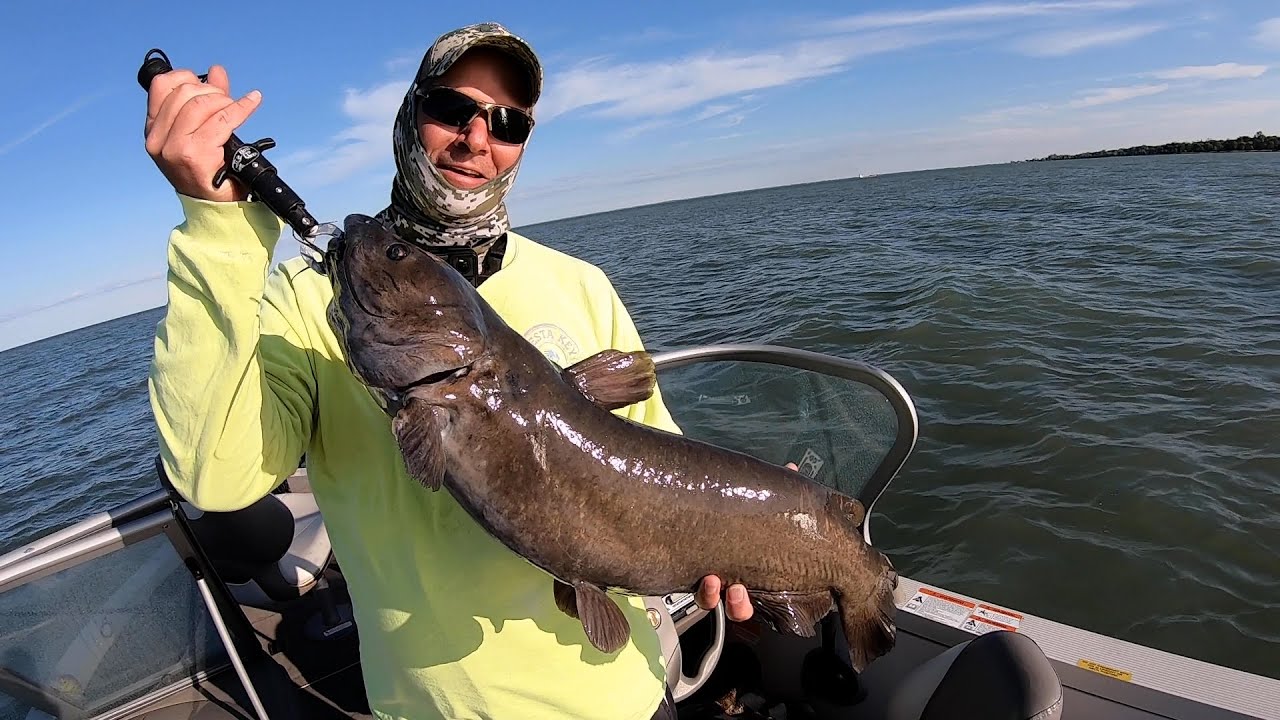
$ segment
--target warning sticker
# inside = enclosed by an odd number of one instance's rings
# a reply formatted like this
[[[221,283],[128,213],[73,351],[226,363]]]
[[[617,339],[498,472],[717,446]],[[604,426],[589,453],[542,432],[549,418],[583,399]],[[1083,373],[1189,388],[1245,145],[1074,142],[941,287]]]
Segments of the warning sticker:
[[[1131,672],[1110,667],[1090,660],[1081,659],[1076,663],[1079,667],[1123,681],[1131,681],[1133,676]]]
[[[987,619],[970,615],[960,626],[963,630],[979,635],[999,630],[1010,631],[1016,631],[1016,627],[1006,625],[988,620]]]
[[[903,609],[914,614],[922,616],[953,627],[960,627],[975,607],[975,603],[969,602],[928,587],[921,587],[906,604]]]
[[[995,629],[1015,631],[1019,628],[1023,618],[1021,614],[984,603],[979,603],[971,614],[971,618],[977,623],[977,628],[986,627],[985,633]]]
[[[902,608],[914,614],[979,635],[998,630],[1017,632],[1024,616],[1015,612],[987,604],[969,601],[923,585]]]

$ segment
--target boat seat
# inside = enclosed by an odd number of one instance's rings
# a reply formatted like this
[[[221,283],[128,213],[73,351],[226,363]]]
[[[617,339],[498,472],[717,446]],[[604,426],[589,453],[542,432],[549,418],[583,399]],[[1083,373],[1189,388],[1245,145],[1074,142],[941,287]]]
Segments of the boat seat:
[[[213,513],[203,512],[184,502],[183,508],[202,547],[233,596],[241,604],[271,611],[300,597],[316,586],[324,569],[332,561],[332,547],[317,504],[312,493],[285,492],[268,495],[242,510]]]
[[[995,631],[954,646],[915,669],[894,689],[884,720],[958,720],[962,718],[999,718],[1003,720],[1045,720],[1060,717],[1063,694],[1061,683],[1048,659],[1032,639],[1017,632]]]

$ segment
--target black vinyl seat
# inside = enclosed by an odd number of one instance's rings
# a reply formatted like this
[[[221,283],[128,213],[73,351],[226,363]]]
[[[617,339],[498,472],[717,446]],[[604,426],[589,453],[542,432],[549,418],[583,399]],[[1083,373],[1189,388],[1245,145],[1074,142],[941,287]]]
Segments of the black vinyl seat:
[[[1044,653],[1032,639],[1017,632],[995,631],[956,645],[913,670],[894,690],[884,720],[957,720],[971,718],[988,718],[992,720],[1046,720],[1062,716],[1063,691],[1059,678]]]
[[[255,608],[274,610],[302,596],[317,585],[325,569],[332,561],[332,547],[314,496],[310,493],[283,492],[268,495],[248,507],[230,512],[205,513],[185,502],[181,505],[200,544],[237,602]]]

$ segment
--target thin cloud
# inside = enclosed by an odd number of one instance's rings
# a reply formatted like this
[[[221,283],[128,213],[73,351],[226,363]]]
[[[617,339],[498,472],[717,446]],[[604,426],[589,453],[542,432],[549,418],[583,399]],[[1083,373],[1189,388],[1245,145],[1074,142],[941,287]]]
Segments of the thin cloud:
[[[1168,80],[1222,80],[1248,78],[1257,78],[1269,70],[1267,65],[1244,65],[1231,62],[1212,65],[1185,66],[1147,73],[1146,75],[1154,78]]]
[[[677,117],[670,116],[652,119],[629,125],[612,135],[612,139],[619,141],[628,141],[642,134],[660,129],[698,125],[710,128],[725,129],[741,125],[750,114],[760,109],[762,105],[748,106],[748,103],[757,98],[756,94],[748,94],[730,102],[720,102],[708,104],[696,114],[687,114]]]
[[[339,181],[361,171],[389,161],[392,156],[391,146],[395,117],[407,89],[407,81],[391,81],[367,90],[348,89],[343,97],[342,112],[351,124],[334,135],[323,146],[301,149],[281,159],[277,164],[292,176],[304,176],[309,184],[326,185]]]
[[[67,304],[104,295],[127,288],[164,279],[167,275],[163,272],[131,280],[121,281],[85,290],[77,291],[56,300],[38,305],[24,307],[4,313],[0,313],[0,324],[8,322]]]
[[[614,118],[642,118],[669,114],[734,94],[767,89],[839,73],[847,69],[851,61],[861,57],[903,49],[929,43],[928,37],[903,33],[882,33],[870,35],[801,41],[763,52],[747,53],[718,53],[707,51],[667,60],[613,64],[599,59],[583,62],[550,79],[539,116],[546,121],[576,110],[589,110],[594,116]]]
[[[1073,108],[1083,108],[1111,104],[1162,93],[1171,87],[1167,84],[1153,85],[1137,85],[1133,86],[1104,88],[1086,93],[1081,97],[1067,103],[1064,107]]]
[[[1033,103],[996,109],[964,118],[971,122],[990,124],[1001,124],[1023,120],[1030,117],[1053,114],[1066,110],[1080,110],[1119,103],[1166,92],[1172,86],[1168,83],[1097,88],[1078,92],[1074,98],[1066,101]]]
[[[83,96],[18,137],[0,145],[0,157],[33,139],[41,133],[67,117],[82,109],[92,102],[108,94],[105,89]]]
[[[1254,42],[1271,49],[1276,49],[1280,50],[1280,17],[1265,20],[1259,23],[1253,36]]]
[[[1162,24],[1139,24],[1110,28],[1092,28],[1081,30],[1060,31],[1038,34],[1023,39],[1015,44],[1014,48],[1027,55],[1038,57],[1059,57],[1068,55],[1084,50],[1098,47],[1123,44],[1163,30],[1166,26]]]
[[[910,26],[988,22],[992,21],[1080,13],[1129,10],[1143,4],[1140,0],[1082,0],[1082,1],[1006,3],[990,3],[917,11],[902,11],[867,13],[830,21],[829,26],[832,30],[851,31]]]

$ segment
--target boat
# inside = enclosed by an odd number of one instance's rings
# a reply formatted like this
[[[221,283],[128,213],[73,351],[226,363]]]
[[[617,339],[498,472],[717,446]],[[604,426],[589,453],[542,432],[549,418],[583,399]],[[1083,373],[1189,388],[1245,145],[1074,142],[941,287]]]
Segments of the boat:
[[[0,720],[74,719],[371,718],[360,673],[358,635],[341,566],[336,562],[301,459],[299,469],[271,494],[245,510],[203,514],[181,499],[156,463],[158,489],[0,556]],[[813,718],[823,720],[947,720],[955,718],[1280,720],[1280,681],[1102,635],[909,578],[909,568],[899,568],[897,643],[890,652],[854,674],[832,614],[820,622],[812,638],[781,633],[759,620],[727,622],[722,607],[704,612],[687,592],[645,600],[661,640],[670,686],[681,718]],[[868,510],[863,535],[871,541],[877,504],[910,456],[920,432],[915,407],[904,387],[882,369],[851,359],[773,345],[730,344],[665,351],[654,355],[666,403],[685,434],[780,463],[795,462],[803,473],[863,502]]]

